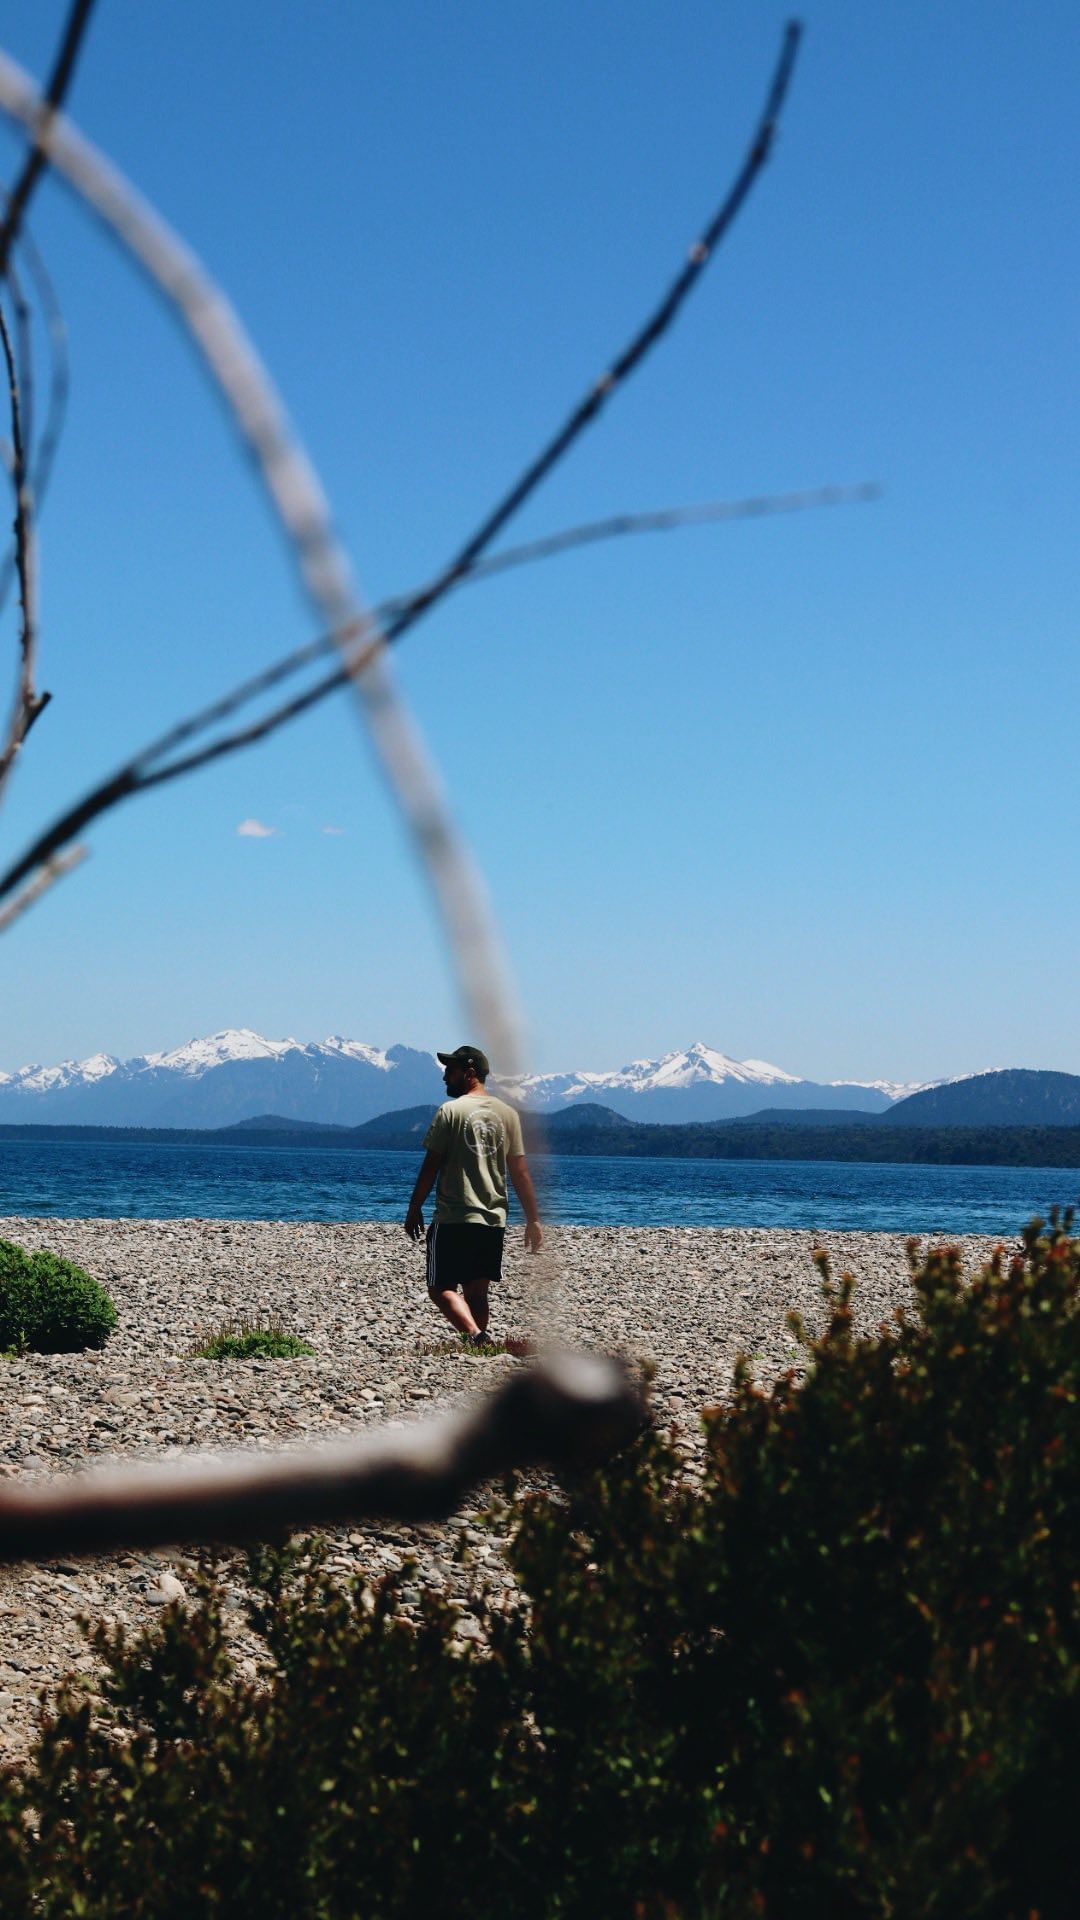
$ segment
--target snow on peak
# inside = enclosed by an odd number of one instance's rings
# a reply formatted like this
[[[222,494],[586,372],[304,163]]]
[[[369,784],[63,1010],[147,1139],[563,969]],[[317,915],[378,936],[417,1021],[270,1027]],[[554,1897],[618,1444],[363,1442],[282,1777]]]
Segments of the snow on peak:
[[[645,1070],[640,1076],[638,1085],[654,1087],[679,1087],[702,1081],[716,1081],[732,1077],[741,1077],[738,1063],[721,1053],[706,1047],[701,1043],[697,1043],[688,1050],[672,1052],[662,1056],[659,1062],[643,1063]]]
[[[100,1051],[80,1061],[70,1060],[48,1067],[37,1062],[0,1073],[0,1086],[7,1092],[51,1092],[74,1086],[90,1086],[119,1071],[128,1076],[155,1070],[175,1073],[194,1079],[219,1066],[240,1061],[274,1060],[296,1053],[353,1061],[390,1074],[395,1064],[382,1049],[335,1034],[320,1043],[303,1043],[292,1037],[269,1040],[251,1028],[226,1028],[208,1036],[196,1037],[177,1047],[138,1055],[123,1062],[111,1055]]]
[[[210,1036],[194,1039],[177,1049],[149,1054],[130,1064],[177,1071],[195,1077],[215,1067],[232,1062],[280,1058],[287,1054],[301,1052],[313,1056],[324,1054],[352,1060],[387,1071],[392,1067],[384,1050],[338,1035],[331,1035],[321,1043],[304,1043],[293,1037],[269,1039],[248,1028],[223,1030]]]
[[[115,1057],[102,1052],[98,1052],[79,1063],[79,1073],[86,1082],[94,1082],[105,1078],[117,1070],[120,1063]]]
[[[845,1079],[828,1083],[832,1086],[840,1088],[862,1088],[879,1091],[887,1097],[890,1102],[895,1103],[917,1092],[946,1083],[937,1081],[900,1083],[881,1079],[872,1080],[868,1082]]]
[[[619,1075],[603,1076],[606,1084],[624,1086],[639,1091],[667,1088],[677,1088],[704,1083],[719,1084],[727,1080],[753,1084],[797,1084],[799,1078],[767,1063],[755,1061],[739,1061],[699,1041],[686,1050],[666,1054],[658,1061],[634,1062]]]
[[[284,1053],[299,1049],[300,1043],[294,1039],[268,1040],[250,1029],[226,1029],[207,1037],[193,1039],[183,1046],[169,1051],[147,1054],[140,1064],[197,1076],[211,1068],[233,1061],[281,1057]]]
[[[748,1078],[759,1080],[764,1084],[799,1084],[803,1076],[796,1076],[767,1062],[748,1058],[740,1064]]]
[[[351,1040],[341,1035],[330,1035],[321,1043],[323,1051],[359,1061],[387,1072],[392,1070],[385,1051],[359,1041]]]
[[[9,1088],[34,1092],[55,1091],[74,1084],[90,1084],[103,1079],[117,1070],[120,1064],[114,1056],[98,1052],[82,1061],[68,1060],[54,1066],[28,1065],[0,1078]]]
[[[581,1070],[571,1073],[531,1075],[503,1084],[522,1100],[571,1102],[583,1096],[601,1095],[605,1090],[642,1093],[729,1082],[753,1085],[798,1085],[801,1078],[762,1061],[738,1061],[697,1040],[688,1049],[670,1052],[657,1059],[640,1058],[632,1060],[620,1070],[604,1072]]]

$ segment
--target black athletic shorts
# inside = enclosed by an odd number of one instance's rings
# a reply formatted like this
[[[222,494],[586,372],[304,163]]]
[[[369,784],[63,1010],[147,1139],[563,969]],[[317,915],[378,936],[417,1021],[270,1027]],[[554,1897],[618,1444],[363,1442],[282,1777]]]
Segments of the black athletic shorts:
[[[428,1229],[426,1239],[427,1265],[427,1286],[430,1293],[445,1291],[478,1280],[496,1281],[501,1278],[501,1271],[505,1229],[475,1224],[448,1224],[434,1221]]]

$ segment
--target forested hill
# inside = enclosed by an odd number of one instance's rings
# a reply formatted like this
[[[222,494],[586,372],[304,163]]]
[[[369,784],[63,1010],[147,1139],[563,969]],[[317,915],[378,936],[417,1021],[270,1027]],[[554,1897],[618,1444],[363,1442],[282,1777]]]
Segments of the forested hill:
[[[541,1121],[523,1114],[526,1148],[556,1155],[960,1165],[1011,1165],[1080,1167],[1080,1127],[947,1127],[833,1124],[792,1126],[786,1117],[770,1124],[746,1121],[676,1125],[634,1123],[594,1106],[589,1116],[581,1109]],[[356,1128],[311,1126],[298,1131],[288,1122],[213,1131],[121,1128],[0,1125],[0,1144],[19,1141],[81,1141],[87,1144],[168,1145],[217,1148],[398,1150],[418,1154],[433,1110],[427,1105],[385,1115]]]
[[[888,1128],[912,1126],[936,1128],[1002,1126],[1014,1128],[1070,1128],[1080,1124],[1080,1075],[1047,1070],[1001,1069],[926,1088],[896,1103],[883,1119]]]
[[[572,1130],[548,1130],[548,1149],[560,1155],[630,1156],[746,1160],[863,1162],[902,1164],[1080,1166],[1080,1126],[1035,1128],[981,1127],[890,1127],[883,1125],[792,1126],[784,1123],[764,1125],[743,1121],[734,1123],[672,1126],[638,1124],[627,1127],[578,1127]]]

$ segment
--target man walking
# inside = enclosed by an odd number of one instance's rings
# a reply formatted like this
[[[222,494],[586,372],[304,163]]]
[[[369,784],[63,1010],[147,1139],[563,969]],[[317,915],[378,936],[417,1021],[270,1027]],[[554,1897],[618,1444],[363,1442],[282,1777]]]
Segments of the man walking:
[[[525,1248],[537,1253],[543,1240],[534,1187],[525,1160],[520,1117],[510,1105],[487,1093],[485,1085],[490,1069],[486,1055],[476,1046],[464,1045],[449,1053],[438,1053],[448,1098],[436,1112],[423,1143],[426,1150],[403,1225],[410,1240],[419,1241],[424,1235],[423,1203],[437,1180],[435,1213],[427,1235],[427,1284],[430,1297],[448,1321],[474,1344],[483,1346],[488,1332],[490,1285],[500,1278],[508,1205],[508,1176],[525,1213]]]

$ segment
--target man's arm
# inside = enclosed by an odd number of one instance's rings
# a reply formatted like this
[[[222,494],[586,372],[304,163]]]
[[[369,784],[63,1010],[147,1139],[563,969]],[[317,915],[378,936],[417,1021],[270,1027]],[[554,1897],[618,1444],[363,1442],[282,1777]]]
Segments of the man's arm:
[[[446,1159],[446,1155],[434,1152],[429,1149],[426,1153],[417,1177],[404,1222],[404,1229],[409,1238],[414,1241],[420,1240],[424,1234],[423,1205]]]
[[[542,1243],[543,1233],[539,1218],[535,1192],[524,1154],[508,1156],[508,1169],[513,1186],[525,1214],[525,1231],[524,1236],[526,1250],[533,1253],[538,1252]]]

